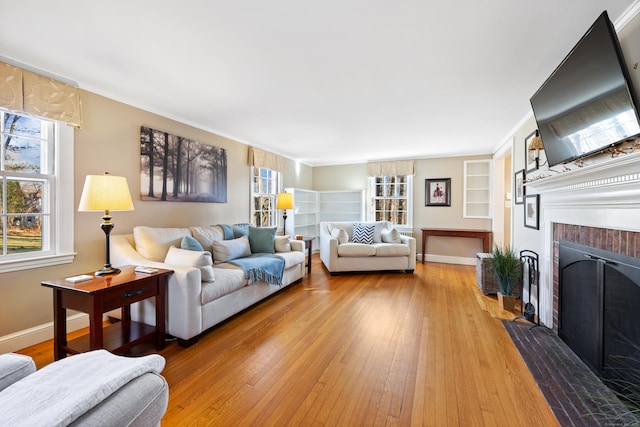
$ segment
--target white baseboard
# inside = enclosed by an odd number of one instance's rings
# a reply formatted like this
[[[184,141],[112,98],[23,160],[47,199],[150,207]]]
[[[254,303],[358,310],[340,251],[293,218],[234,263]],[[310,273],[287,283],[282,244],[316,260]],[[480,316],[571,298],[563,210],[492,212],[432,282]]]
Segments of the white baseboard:
[[[45,324],[7,335],[0,338],[0,354],[12,352],[49,340],[53,339],[54,333],[53,321]],[[89,326],[89,316],[83,313],[79,313],[74,315],[67,317],[67,332],[71,332]]]
[[[440,255],[426,254],[425,261],[442,263],[453,264],[467,265],[471,265],[476,266],[476,258],[457,257]],[[422,255],[417,253],[417,261],[422,262]]]

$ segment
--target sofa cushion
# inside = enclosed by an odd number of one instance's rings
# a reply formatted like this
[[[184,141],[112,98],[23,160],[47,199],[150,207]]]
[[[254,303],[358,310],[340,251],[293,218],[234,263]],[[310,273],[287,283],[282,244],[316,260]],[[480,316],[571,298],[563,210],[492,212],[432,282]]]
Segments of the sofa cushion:
[[[348,243],[338,245],[338,256],[349,257],[372,256],[376,256],[376,247],[370,244],[352,243],[350,242]]]
[[[291,251],[289,252],[278,253],[278,257],[279,256],[284,259],[285,263],[284,268],[286,269],[296,265],[301,264],[304,266],[306,256],[304,252],[296,251]]]
[[[353,243],[372,244],[374,243],[374,231],[375,227],[373,224],[355,223],[353,230],[353,236],[352,241]]]
[[[133,230],[136,251],[145,258],[152,261],[161,262],[164,260],[168,251],[171,246],[179,247],[184,236],[190,234],[189,228],[159,228],[144,226],[136,226]]]
[[[410,255],[410,250],[409,245],[404,244],[400,243],[380,243],[372,245],[376,251],[376,256],[386,256],[390,257],[397,256],[406,256]]]
[[[250,226],[248,236],[252,253],[269,253],[273,254],[275,251],[275,234],[277,230],[276,227],[258,227]]]
[[[211,253],[204,251],[196,251],[183,249],[174,247],[170,247],[166,256],[164,262],[169,265],[196,267],[201,270],[201,280],[204,282],[212,282],[216,280],[213,268],[212,267],[213,263]]]
[[[249,241],[246,235],[235,239],[229,240],[213,241],[212,248],[214,264],[217,264],[225,262],[238,258],[249,256],[251,255],[251,251]]]
[[[345,229],[339,228],[333,228],[331,232],[331,237],[337,239],[338,243],[339,244],[343,244],[348,242],[349,238],[348,234]]]
[[[204,249],[200,243],[194,237],[187,235],[188,236],[184,236],[181,242],[180,248],[182,249],[194,251],[200,251],[198,252],[204,251]]]
[[[220,297],[230,293],[247,285],[247,280],[242,270],[238,268],[215,268],[216,276],[216,282],[204,283],[202,287],[201,296],[201,304],[204,305]]]
[[[202,246],[206,250],[211,250],[214,241],[219,241],[224,240],[224,234],[220,226],[195,226],[190,228],[191,234]]]
[[[291,250],[290,238],[289,234],[284,236],[275,236],[275,242],[274,246],[275,248],[275,252],[290,252]]]
[[[381,232],[382,242],[387,243],[401,243],[401,239],[400,234],[398,230],[394,228],[390,228],[392,229],[383,229]]]

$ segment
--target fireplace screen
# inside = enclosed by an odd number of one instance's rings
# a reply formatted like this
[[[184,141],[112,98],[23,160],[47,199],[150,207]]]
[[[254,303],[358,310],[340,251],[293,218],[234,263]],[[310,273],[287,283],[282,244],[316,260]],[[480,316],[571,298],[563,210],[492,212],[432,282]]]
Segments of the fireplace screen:
[[[640,394],[640,260],[606,251],[572,243],[561,241],[559,249],[559,325],[558,334],[587,365],[610,386],[619,391]]]

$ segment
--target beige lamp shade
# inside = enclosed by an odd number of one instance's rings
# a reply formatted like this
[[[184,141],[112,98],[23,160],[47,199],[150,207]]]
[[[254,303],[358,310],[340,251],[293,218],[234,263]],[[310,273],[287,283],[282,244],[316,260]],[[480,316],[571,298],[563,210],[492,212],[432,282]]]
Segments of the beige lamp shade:
[[[538,131],[536,131],[535,137],[532,139],[528,147],[528,150],[543,150],[544,148],[541,137],[539,135]]]
[[[127,211],[134,210],[134,208],[126,178],[121,176],[113,176],[106,173],[103,175],[87,175],[79,204],[78,211],[82,212],[97,211]]]
[[[293,194],[291,193],[284,192],[278,194],[277,199],[276,209],[293,209],[294,207]]]

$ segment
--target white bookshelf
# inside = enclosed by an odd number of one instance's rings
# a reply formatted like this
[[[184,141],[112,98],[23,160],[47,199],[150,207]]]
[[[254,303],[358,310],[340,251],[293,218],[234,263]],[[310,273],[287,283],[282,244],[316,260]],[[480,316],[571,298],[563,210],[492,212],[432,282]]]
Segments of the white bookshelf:
[[[323,221],[363,221],[365,214],[365,190],[323,191],[318,191],[294,188],[286,188],[285,191],[293,194],[295,209],[287,211],[287,219],[284,233],[292,236],[301,235],[305,237],[319,237],[319,223]],[[316,242],[313,247],[318,248],[320,243]]]

